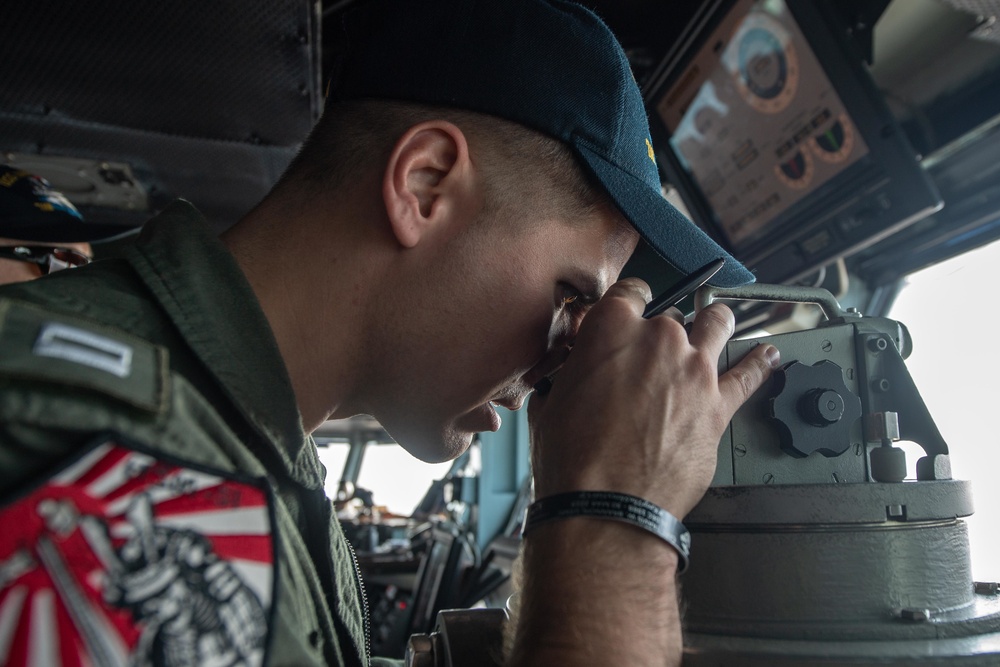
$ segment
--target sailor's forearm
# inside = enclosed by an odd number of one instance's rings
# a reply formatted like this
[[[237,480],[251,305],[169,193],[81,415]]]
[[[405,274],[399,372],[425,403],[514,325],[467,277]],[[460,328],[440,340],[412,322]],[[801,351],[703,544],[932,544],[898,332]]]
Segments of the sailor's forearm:
[[[677,554],[663,541],[633,526],[591,518],[572,518],[550,523],[533,531],[525,540],[524,561],[524,581],[521,589],[514,647],[508,662],[509,667],[623,665],[634,667],[679,665],[682,648],[676,585]]]

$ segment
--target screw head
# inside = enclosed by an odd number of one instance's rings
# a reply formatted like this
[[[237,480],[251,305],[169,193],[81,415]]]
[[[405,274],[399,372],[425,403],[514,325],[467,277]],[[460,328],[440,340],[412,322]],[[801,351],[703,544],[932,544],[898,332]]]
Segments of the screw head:
[[[741,457],[746,455],[747,451],[746,445],[742,443],[739,443],[734,446],[734,450],[737,456]]]
[[[821,349],[825,352],[830,352],[833,348],[833,343],[829,340],[824,340],[821,344]]]
[[[763,475],[762,480],[765,485],[773,484],[774,480],[774,475],[771,473],[767,473]]]
[[[799,401],[798,410],[800,415],[808,422],[816,426],[826,426],[837,423],[843,416],[845,409],[845,405],[843,397],[835,391],[830,389],[814,389]]]
[[[877,353],[885,351],[888,347],[887,341],[884,338],[879,337],[873,338],[868,341],[868,347],[872,352]]]
[[[884,378],[873,381],[873,389],[878,392],[883,393],[888,392],[891,388],[891,382],[887,379]]]

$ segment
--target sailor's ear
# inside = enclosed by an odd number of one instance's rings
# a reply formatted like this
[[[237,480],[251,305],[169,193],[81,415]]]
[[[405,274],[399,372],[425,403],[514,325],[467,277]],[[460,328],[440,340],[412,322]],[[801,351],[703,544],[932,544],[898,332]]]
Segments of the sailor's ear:
[[[470,194],[472,170],[467,139],[459,127],[442,119],[420,123],[410,128],[396,143],[386,166],[382,188],[384,203],[393,233],[400,244],[408,248],[414,247],[424,238],[454,220],[458,211],[464,208],[465,200]]]

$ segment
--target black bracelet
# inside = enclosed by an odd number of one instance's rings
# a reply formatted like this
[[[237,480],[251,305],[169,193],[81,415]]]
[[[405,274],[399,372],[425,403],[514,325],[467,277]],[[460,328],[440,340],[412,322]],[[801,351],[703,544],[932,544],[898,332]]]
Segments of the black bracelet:
[[[679,556],[678,572],[683,573],[688,567],[690,551],[690,534],[681,521],[662,508],[639,497],[621,493],[601,491],[578,491],[559,494],[540,499],[530,505],[526,514],[522,535],[526,535],[539,524],[558,519],[574,517],[589,517],[621,521],[639,527],[660,537],[675,549]]]

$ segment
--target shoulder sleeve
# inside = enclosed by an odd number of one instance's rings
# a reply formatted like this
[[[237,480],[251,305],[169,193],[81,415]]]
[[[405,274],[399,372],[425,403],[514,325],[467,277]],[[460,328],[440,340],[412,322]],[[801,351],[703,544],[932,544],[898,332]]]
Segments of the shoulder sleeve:
[[[110,327],[48,311],[30,304],[0,299],[0,380],[68,386],[99,392],[140,410],[156,412],[162,409],[168,389],[167,352],[164,348]]]
[[[154,420],[167,409],[171,380],[166,349],[121,331],[86,320],[55,313],[31,304],[0,298],[0,489],[7,489],[76,450],[83,437],[102,431],[118,430],[127,421]]]

